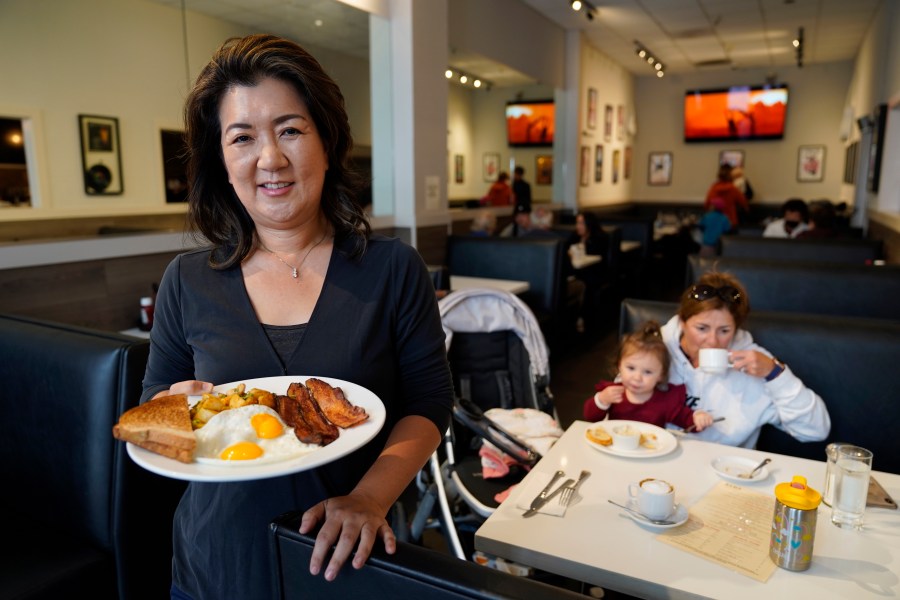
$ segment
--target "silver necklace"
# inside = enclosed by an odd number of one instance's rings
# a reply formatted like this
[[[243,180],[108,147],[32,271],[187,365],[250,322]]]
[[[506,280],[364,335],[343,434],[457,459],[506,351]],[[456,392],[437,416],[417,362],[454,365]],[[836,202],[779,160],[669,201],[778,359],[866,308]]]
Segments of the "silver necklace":
[[[300,279],[300,271],[312,250],[322,243],[327,236],[327,231],[319,241],[312,245],[307,251],[299,265],[295,266],[282,259],[279,255],[265,246],[260,239],[259,243],[260,247],[274,256],[278,260],[292,270],[291,275],[294,279]]]

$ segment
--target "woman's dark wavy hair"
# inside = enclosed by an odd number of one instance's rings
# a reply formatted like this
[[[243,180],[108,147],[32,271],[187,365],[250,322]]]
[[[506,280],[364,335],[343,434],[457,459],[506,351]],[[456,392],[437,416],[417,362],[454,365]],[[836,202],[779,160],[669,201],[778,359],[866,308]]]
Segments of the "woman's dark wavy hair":
[[[240,38],[232,38],[223,43],[200,73],[185,103],[184,113],[188,158],[189,202],[188,219],[190,226],[214,246],[209,265],[218,269],[230,268],[244,259],[253,248],[255,225],[230,185],[223,160],[219,106],[223,95],[234,86],[254,86],[266,78],[274,78],[293,86],[305,102],[323,143],[328,162],[321,200],[322,211],[333,227],[336,240],[353,239],[352,257],[359,257],[365,250],[371,227],[357,196],[365,183],[349,162],[352,136],[343,96],[338,86],[326,73],[316,59],[296,43],[271,35],[258,34]]]

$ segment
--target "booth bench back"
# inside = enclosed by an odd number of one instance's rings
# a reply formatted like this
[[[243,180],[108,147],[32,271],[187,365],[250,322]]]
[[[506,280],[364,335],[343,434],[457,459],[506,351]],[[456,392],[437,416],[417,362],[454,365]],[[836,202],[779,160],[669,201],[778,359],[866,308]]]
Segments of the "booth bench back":
[[[825,446],[831,442],[845,442],[858,444],[871,450],[874,454],[873,469],[900,474],[900,454],[897,450],[897,436],[900,429],[900,379],[896,375],[896,361],[900,353],[900,323],[859,318],[753,311],[745,326],[757,343],[785,362],[804,383],[822,397],[830,414],[832,426],[828,438],[821,442],[799,442],[784,432],[768,425],[763,428],[757,444],[757,449],[818,460],[825,460]],[[625,299],[621,304],[620,335],[632,331],[642,322],[651,318],[665,324],[677,310],[677,303]]]
[[[900,321],[900,267],[888,266],[857,265],[730,258],[704,258],[691,254],[688,258],[687,285],[694,283],[705,273],[713,270],[730,273],[738,278],[747,290],[752,310],[799,312],[810,314],[826,314]]]
[[[121,599],[168,597],[171,575],[171,533],[173,512],[185,484],[154,475],[136,466],[126,454],[125,445],[112,437],[111,429],[121,413],[138,403],[150,342],[114,333],[0,314],[0,380],[3,384],[0,400],[4,416],[0,423],[0,476],[5,483],[0,503],[4,517],[0,532],[7,550],[0,582],[0,597],[117,597]]]
[[[881,240],[867,239],[788,239],[735,235],[722,235],[721,240],[721,256],[731,258],[745,258],[779,260],[809,261],[863,265],[882,258],[883,244]]]

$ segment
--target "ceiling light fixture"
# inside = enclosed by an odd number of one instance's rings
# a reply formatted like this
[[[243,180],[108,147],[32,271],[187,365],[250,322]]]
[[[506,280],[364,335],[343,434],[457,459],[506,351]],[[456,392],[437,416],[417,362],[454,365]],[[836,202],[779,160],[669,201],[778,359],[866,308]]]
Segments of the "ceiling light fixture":
[[[804,35],[804,27],[799,27],[798,32],[797,38],[793,40],[792,44],[796,50],[796,59],[798,68],[803,68]]]
[[[583,10],[588,21],[593,22],[598,11],[597,7],[586,0],[571,0],[570,5],[573,11],[578,12]]]
[[[444,72],[445,78],[467,87],[470,85],[476,88],[481,89],[490,90],[493,84],[485,79],[449,66]]]
[[[635,51],[638,58],[644,61],[653,68],[657,77],[660,78],[664,76],[664,65],[658,58],[653,55],[654,54],[639,42],[640,41],[634,40],[635,47]]]

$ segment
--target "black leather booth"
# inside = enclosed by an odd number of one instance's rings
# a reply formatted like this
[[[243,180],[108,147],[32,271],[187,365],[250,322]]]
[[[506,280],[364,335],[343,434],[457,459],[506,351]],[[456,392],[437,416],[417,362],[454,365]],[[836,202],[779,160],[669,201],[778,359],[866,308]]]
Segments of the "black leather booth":
[[[815,262],[729,258],[705,258],[691,254],[688,258],[687,285],[696,282],[701,275],[711,270],[730,273],[737,277],[746,288],[753,310],[799,312],[810,314],[826,314],[900,321],[900,266],[886,266],[833,264]]]
[[[900,455],[897,438],[900,427],[900,380],[895,371],[900,349],[900,323],[850,317],[815,316],[786,313],[752,311],[745,326],[756,342],[784,361],[803,382],[822,397],[829,411],[832,427],[828,438],[821,442],[800,442],[774,427],[766,425],[763,429],[756,447],[761,450],[819,460],[825,460],[824,446],[833,441],[856,443],[871,450],[874,454],[873,469],[900,474]],[[621,305],[620,334],[631,331],[641,322],[652,319],[664,324],[677,310],[677,303],[627,299]]]
[[[722,235],[721,240],[721,256],[731,258],[745,258],[779,260],[808,261],[863,265],[882,258],[883,244],[881,240],[869,239],[788,239],[735,235]]]
[[[309,563],[315,538],[298,533],[301,513],[288,513],[275,519],[270,527],[272,547],[277,558],[273,565],[273,573],[278,591],[277,599],[286,600],[313,598],[317,600],[376,599],[460,600],[465,599],[504,600],[565,600],[586,597],[572,591],[527,578],[508,574],[420,546],[398,541],[396,553],[388,556],[380,541],[376,542],[371,556],[364,567],[356,571],[347,563],[333,582],[327,582],[321,575],[314,577],[309,574]]]
[[[114,439],[110,430],[122,412],[138,403],[150,343],[113,333],[0,314],[0,369],[2,418],[0,426],[0,476],[5,486],[0,498],[0,533],[5,549],[0,578],[0,597],[22,599],[87,597],[108,599],[167,598],[170,586],[172,513],[185,485],[152,474],[136,466],[126,454],[124,444]]]

